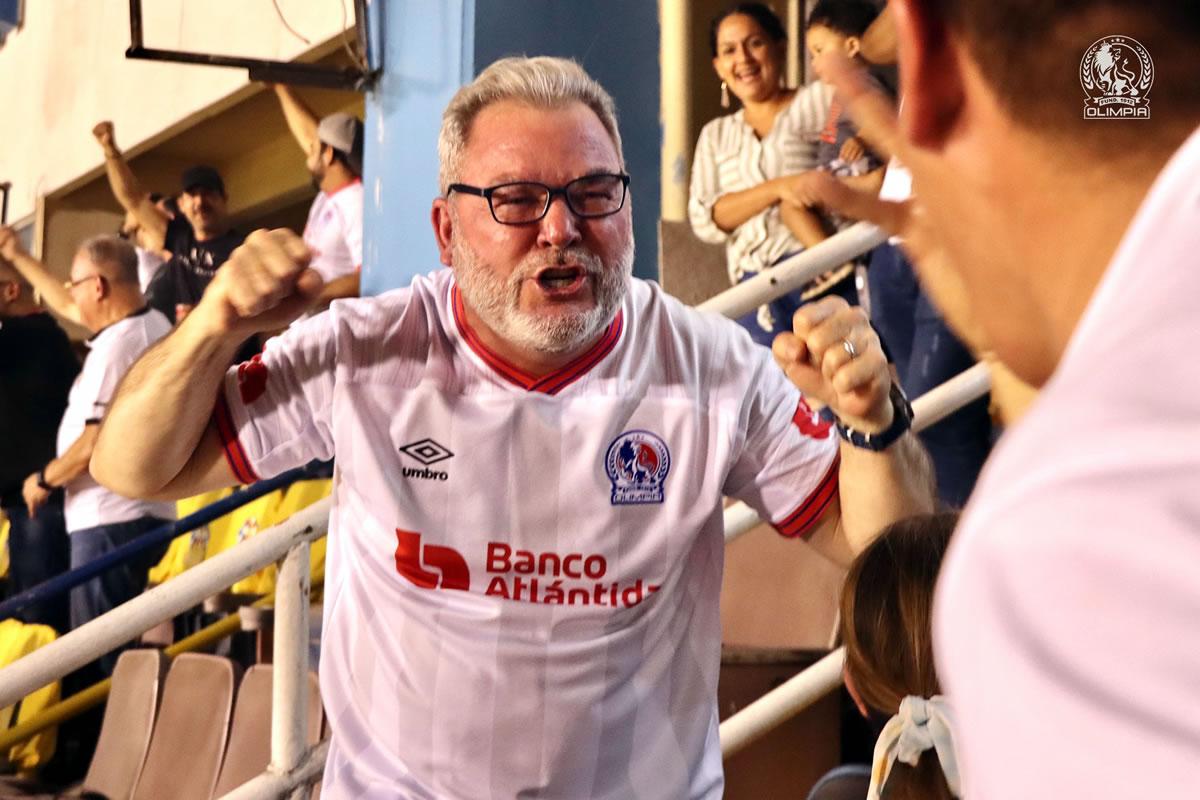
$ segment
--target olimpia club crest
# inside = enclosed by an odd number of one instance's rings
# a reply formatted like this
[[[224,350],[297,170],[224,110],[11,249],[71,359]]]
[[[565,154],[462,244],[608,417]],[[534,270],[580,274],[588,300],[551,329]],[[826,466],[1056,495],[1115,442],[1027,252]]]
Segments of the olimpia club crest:
[[[1083,116],[1088,119],[1147,119],[1150,115],[1148,95],[1153,82],[1153,62],[1146,48],[1136,40],[1126,36],[1118,35],[1105,37],[1095,42],[1086,50],[1080,63],[1080,80],[1086,96]]]
[[[605,470],[612,484],[611,504],[615,505],[632,504],[662,503],[664,498],[664,485],[671,463],[669,450],[663,440],[655,434],[642,430],[631,430],[621,434],[610,444],[605,457]]]

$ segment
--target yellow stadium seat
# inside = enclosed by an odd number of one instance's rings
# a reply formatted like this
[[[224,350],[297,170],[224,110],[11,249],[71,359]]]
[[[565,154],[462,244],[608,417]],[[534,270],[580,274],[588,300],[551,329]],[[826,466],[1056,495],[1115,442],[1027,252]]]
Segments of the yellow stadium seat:
[[[57,635],[53,628],[43,625],[29,625],[14,619],[0,620],[0,667],[5,666],[55,640]],[[12,746],[4,755],[20,774],[27,775],[50,759],[55,751],[57,728],[51,727],[37,734],[25,742]],[[16,724],[30,720],[48,707],[60,701],[60,682],[56,681],[22,698],[14,720],[14,706],[0,710],[0,726],[6,729]]]

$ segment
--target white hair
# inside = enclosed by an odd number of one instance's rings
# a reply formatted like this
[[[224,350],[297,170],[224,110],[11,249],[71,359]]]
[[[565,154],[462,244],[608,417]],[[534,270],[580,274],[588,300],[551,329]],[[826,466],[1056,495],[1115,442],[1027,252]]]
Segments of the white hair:
[[[607,91],[573,60],[553,57],[522,57],[503,58],[488,66],[475,80],[459,89],[444,111],[438,142],[440,190],[443,194],[459,175],[462,158],[474,119],[487,106],[503,100],[515,100],[537,108],[558,109],[575,102],[583,103],[595,113],[612,139],[620,165],[624,166],[623,152],[617,123],[615,105]]]

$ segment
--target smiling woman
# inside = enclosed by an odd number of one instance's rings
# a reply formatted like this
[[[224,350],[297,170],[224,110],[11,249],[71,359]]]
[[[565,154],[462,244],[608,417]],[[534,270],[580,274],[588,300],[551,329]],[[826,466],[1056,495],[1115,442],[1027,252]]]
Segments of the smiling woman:
[[[817,162],[817,140],[828,116],[832,95],[827,86],[819,81],[796,90],[784,86],[786,33],[778,17],[762,3],[740,3],[717,16],[712,22],[710,38],[714,70],[721,81],[723,105],[731,93],[743,108],[706,124],[696,146],[689,200],[689,219],[698,239],[725,244],[730,281],[735,284],[758,273],[804,248],[803,216],[793,212],[804,207],[805,182]],[[845,269],[821,277],[793,295],[786,295],[739,320],[757,341],[768,346],[776,334],[785,330],[799,302],[836,292],[856,304],[853,276]]]

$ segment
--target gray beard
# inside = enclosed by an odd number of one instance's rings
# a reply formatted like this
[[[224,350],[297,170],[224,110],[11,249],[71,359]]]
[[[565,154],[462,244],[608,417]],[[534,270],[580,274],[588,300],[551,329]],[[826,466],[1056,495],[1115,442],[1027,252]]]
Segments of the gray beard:
[[[569,248],[549,255],[534,254],[526,258],[507,279],[499,278],[478,254],[471,249],[461,237],[455,237],[452,247],[455,278],[466,303],[493,332],[517,348],[540,353],[559,354],[582,348],[598,337],[611,322],[626,295],[632,270],[634,247],[632,239],[613,265],[605,265],[597,255],[582,247]],[[586,269],[595,301],[592,308],[576,313],[545,316],[524,312],[520,307],[520,294],[523,283],[545,267],[568,262],[568,256]]]

